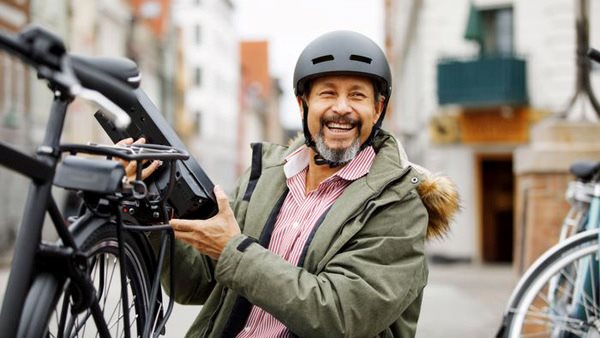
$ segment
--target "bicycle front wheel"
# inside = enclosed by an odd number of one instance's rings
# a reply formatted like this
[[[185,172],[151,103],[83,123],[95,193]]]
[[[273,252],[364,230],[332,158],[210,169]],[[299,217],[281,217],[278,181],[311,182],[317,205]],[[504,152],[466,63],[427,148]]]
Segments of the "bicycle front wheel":
[[[80,248],[85,254],[88,268],[86,272],[93,283],[99,307],[111,337],[122,337],[126,331],[135,332],[132,336],[141,336],[146,320],[152,320],[148,314],[152,281],[148,269],[147,253],[143,252],[138,240],[130,233],[124,232],[123,241],[126,259],[125,270],[126,288],[128,304],[125,312],[123,306],[120,261],[118,257],[119,244],[115,223],[107,223],[98,227],[81,241]],[[99,331],[90,309],[81,311],[76,308],[81,305],[81,291],[73,280],[58,277],[49,273],[42,273],[37,276],[32,285],[24,307],[18,337],[98,337]],[[130,327],[124,327],[125,315],[129,319]]]
[[[600,337],[600,298],[598,292],[598,236],[587,236],[586,241],[569,243],[549,259],[544,266],[523,285],[523,291],[518,302],[508,309],[508,320],[507,325],[509,338],[528,337],[570,338],[575,337]]]

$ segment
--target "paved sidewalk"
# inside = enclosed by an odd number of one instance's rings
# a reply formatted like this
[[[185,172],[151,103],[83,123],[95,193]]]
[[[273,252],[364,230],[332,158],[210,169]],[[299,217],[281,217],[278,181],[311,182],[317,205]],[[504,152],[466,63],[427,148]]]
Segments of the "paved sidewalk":
[[[417,334],[417,338],[479,338],[494,337],[499,326],[504,308],[513,288],[517,281],[517,277],[513,271],[511,265],[449,264],[445,265],[431,264],[429,282],[425,292]]]

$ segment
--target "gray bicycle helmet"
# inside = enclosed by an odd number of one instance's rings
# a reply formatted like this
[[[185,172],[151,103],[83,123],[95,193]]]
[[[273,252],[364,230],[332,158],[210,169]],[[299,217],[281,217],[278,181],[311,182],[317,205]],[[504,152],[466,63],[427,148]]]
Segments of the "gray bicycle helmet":
[[[366,141],[361,145],[361,149],[369,145],[381,126],[387,107],[392,89],[392,83],[390,67],[383,51],[376,43],[369,38],[359,33],[351,31],[334,31],[325,34],[310,42],[301,53],[296,64],[293,79],[295,96],[302,96],[307,89],[307,84],[314,78],[326,75],[340,75],[347,74],[367,76],[373,80],[376,86],[375,90],[385,97],[382,113]],[[308,107],[303,100],[304,117],[303,122],[303,130],[307,145],[315,149],[315,143],[309,132],[307,121]],[[324,161],[331,166],[336,166],[340,163],[331,163]]]

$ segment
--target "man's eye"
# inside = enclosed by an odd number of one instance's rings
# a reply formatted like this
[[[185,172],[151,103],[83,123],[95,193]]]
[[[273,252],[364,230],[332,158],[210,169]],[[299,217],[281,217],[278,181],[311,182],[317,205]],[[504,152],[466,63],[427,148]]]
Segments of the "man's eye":
[[[330,96],[334,95],[334,92],[332,91],[323,91],[319,94],[322,96]]]
[[[352,97],[359,98],[364,98],[367,96],[364,93],[360,92],[352,92],[351,95]]]

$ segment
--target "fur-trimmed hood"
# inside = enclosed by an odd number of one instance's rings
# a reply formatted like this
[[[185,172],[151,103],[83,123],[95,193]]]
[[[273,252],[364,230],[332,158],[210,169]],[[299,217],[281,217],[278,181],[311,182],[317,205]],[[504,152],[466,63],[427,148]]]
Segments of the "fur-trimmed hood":
[[[428,212],[429,218],[426,237],[428,239],[432,239],[436,238],[441,239],[445,237],[449,232],[451,224],[455,216],[460,209],[460,198],[457,188],[453,182],[447,177],[438,173],[433,174],[421,167],[417,168],[423,174],[425,178],[417,188],[422,201]]]

